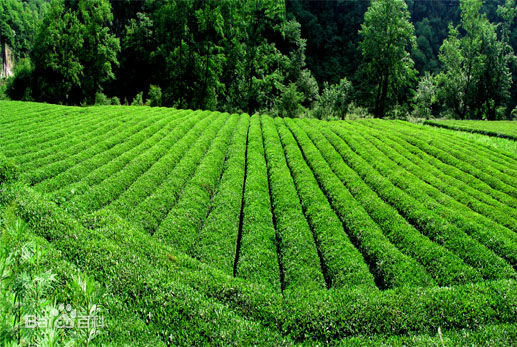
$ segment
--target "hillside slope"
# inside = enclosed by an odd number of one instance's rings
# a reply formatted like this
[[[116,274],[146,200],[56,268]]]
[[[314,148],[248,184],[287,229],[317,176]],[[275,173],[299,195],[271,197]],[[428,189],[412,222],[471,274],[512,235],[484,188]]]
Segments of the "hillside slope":
[[[145,322],[132,337],[112,331],[102,338],[142,343],[152,335],[165,344],[186,345],[195,343],[279,345],[300,342],[334,342],[344,344],[441,344],[440,338],[452,344],[492,340],[501,346],[515,341],[517,298],[517,156],[469,140],[401,122],[373,120],[327,123],[313,120],[275,119],[265,116],[232,115],[215,112],[115,106],[80,108],[30,103],[0,102],[0,152],[16,163],[19,179],[1,182],[0,203],[15,203],[19,215],[68,261],[96,279],[116,300],[118,313]],[[436,336],[439,327],[444,336]]]

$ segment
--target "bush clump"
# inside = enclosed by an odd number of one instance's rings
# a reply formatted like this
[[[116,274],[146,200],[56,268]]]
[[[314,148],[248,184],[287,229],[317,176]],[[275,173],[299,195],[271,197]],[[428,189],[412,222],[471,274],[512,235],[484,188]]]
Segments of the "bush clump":
[[[143,96],[143,92],[139,92],[132,101],[131,104],[131,106],[142,106],[144,105]]]
[[[95,105],[110,105],[111,103],[110,99],[103,93],[99,92],[98,91],[95,95]]]
[[[150,106],[153,107],[157,107],[162,106],[162,92],[160,87],[159,86],[151,85],[150,87],[149,94],[149,98]]]

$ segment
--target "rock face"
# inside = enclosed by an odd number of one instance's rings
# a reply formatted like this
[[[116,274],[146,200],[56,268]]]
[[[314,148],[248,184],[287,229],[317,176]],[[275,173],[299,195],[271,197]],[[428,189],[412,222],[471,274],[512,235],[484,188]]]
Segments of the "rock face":
[[[10,77],[14,75],[14,58],[12,52],[12,51],[7,44],[3,44],[0,48],[1,49],[0,54],[1,69],[0,72],[0,78],[5,78]]]

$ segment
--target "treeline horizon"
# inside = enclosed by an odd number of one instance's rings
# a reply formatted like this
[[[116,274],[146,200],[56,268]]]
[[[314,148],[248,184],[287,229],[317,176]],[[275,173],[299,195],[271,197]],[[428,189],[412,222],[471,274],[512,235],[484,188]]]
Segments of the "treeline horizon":
[[[259,112],[276,116],[342,119],[347,115],[400,118],[511,119],[517,117],[517,60],[515,54],[517,43],[516,0],[451,0],[437,1],[399,0],[322,1],[228,0],[150,0],[142,1],[74,0],[32,1],[0,0],[0,45],[12,47],[16,58],[15,76],[0,84],[0,92],[15,100],[30,100],[69,105],[128,104],[253,113]]]

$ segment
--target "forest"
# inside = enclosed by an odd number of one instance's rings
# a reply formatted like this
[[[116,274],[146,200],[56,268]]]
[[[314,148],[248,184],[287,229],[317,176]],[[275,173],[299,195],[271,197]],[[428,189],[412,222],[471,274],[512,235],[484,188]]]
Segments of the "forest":
[[[307,117],[327,120],[372,116],[384,118],[514,119],[517,115],[517,61],[515,53],[517,45],[517,5],[515,0],[444,0],[438,1],[400,0],[317,1],[299,0],[282,1],[278,0],[148,0],[142,1],[120,0],[0,0],[0,57],[5,60],[7,47],[11,50],[15,61],[14,74],[0,82],[0,95],[4,98],[69,105],[124,104],[267,114],[272,116]]]

